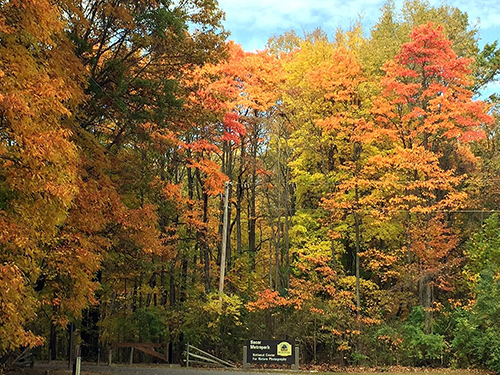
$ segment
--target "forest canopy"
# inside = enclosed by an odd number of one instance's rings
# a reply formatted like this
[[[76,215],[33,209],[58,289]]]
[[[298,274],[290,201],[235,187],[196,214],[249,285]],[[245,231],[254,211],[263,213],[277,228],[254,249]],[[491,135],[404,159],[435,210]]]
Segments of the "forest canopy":
[[[481,91],[499,77],[500,51],[496,43],[479,48],[478,30],[460,9],[447,5],[433,7],[423,0],[407,0],[399,11],[391,1],[383,6],[379,21],[368,31],[357,25],[330,35],[319,29],[300,35],[294,30],[270,38],[265,51],[248,52],[231,40],[222,25],[224,14],[215,0],[0,0],[0,364],[10,361],[21,348],[32,347],[42,359],[65,358],[68,348],[68,327],[75,327],[84,358],[93,359],[110,345],[127,342],[163,344],[173,362],[180,362],[186,342],[238,362],[247,339],[296,339],[303,362],[379,366],[387,365],[481,367],[500,371],[500,217],[500,180],[499,104],[497,95],[481,96]]]

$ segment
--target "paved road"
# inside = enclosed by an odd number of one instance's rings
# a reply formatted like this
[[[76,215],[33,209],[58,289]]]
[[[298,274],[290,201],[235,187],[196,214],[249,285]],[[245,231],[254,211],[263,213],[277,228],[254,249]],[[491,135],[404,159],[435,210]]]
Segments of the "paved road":
[[[83,363],[81,369],[83,371],[87,371],[97,373],[117,375],[243,375],[256,374],[246,370],[238,369],[234,370],[230,369],[203,369],[181,368],[176,368],[164,366],[160,366],[148,367],[144,365],[134,365],[130,366],[124,365],[100,366],[93,364]],[[46,369],[67,369],[67,363],[61,362],[55,362],[47,363],[39,362],[35,364],[35,368]],[[260,372],[259,370],[258,375],[276,375],[276,372],[272,373]],[[298,374],[295,372],[289,371],[285,371],[279,373],[282,374],[293,373]]]

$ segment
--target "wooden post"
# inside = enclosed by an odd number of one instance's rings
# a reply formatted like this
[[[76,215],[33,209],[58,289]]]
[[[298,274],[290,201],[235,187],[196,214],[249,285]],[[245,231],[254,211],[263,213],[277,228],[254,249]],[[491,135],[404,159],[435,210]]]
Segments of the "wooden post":
[[[165,356],[167,360],[167,363],[171,363],[172,360],[171,355],[170,349],[171,347],[171,342],[169,341],[166,346],[165,351]]]
[[[134,352],[134,348],[132,345],[130,353],[129,365],[132,365],[133,363],[133,356]]]
[[[71,371],[74,360],[73,355],[73,341],[74,335],[73,337],[75,327],[74,324],[75,323],[70,323],[69,328],[69,341],[68,360],[68,370]]]
[[[248,352],[248,348],[247,346],[243,346],[243,368],[245,369],[249,369],[250,367],[250,365],[247,360]]]
[[[101,365],[100,364],[101,350],[100,346],[98,346],[97,361],[97,366]]]
[[[111,366],[112,362],[112,349],[111,346],[109,350],[108,361],[108,365]]]
[[[81,354],[80,347],[78,344],[75,348],[75,354],[76,360],[74,369],[73,374],[76,375],[80,375],[81,369]]]
[[[189,367],[189,343],[187,343],[186,359],[186,367]]]
[[[299,370],[299,348],[297,345],[295,348],[295,362],[292,366],[292,370]]]

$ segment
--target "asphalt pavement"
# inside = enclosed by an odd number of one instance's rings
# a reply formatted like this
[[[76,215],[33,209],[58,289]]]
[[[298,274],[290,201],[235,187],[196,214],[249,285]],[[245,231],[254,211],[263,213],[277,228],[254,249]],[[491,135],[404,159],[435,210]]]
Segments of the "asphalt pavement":
[[[106,365],[102,365],[98,366],[94,363],[82,363],[81,370],[83,372],[87,371],[89,372],[116,375],[240,375],[251,374],[251,371],[240,369],[222,369],[218,368],[212,369],[196,368],[174,367],[167,365],[153,365],[149,366],[145,365],[130,365],[114,364],[110,366]],[[35,368],[44,369],[68,369],[67,362],[35,362]],[[257,373],[260,375],[276,375],[276,371],[267,373],[261,370]],[[285,369],[279,374],[296,373],[298,372],[290,370],[290,373]]]

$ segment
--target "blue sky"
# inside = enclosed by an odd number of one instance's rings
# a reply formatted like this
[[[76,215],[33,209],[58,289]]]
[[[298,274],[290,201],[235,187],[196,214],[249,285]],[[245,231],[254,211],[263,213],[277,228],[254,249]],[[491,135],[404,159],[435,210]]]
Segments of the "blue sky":
[[[367,30],[376,23],[380,15],[380,9],[385,1],[381,0],[219,0],[219,5],[226,13],[225,27],[231,32],[230,39],[242,45],[245,50],[250,51],[264,49],[269,36],[282,34],[285,30],[294,29],[299,35],[303,31],[312,31],[319,26],[330,35],[334,35],[335,30],[340,27],[345,29],[361,17],[362,23]],[[469,24],[475,24],[479,21],[480,37],[480,44],[489,43],[500,38],[500,1],[496,0],[459,0],[446,2],[458,8],[469,15]],[[396,8],[402,7],[403,0],[395,0]],[[438,0],[430,0],[431,4],[437,6],[443,3]]]

